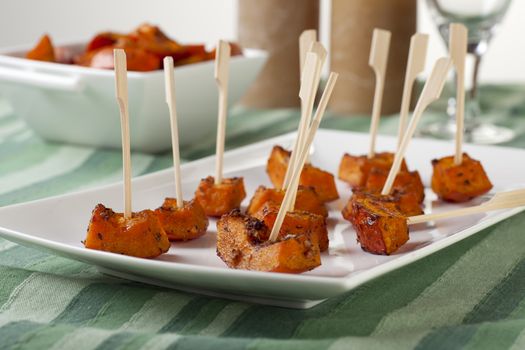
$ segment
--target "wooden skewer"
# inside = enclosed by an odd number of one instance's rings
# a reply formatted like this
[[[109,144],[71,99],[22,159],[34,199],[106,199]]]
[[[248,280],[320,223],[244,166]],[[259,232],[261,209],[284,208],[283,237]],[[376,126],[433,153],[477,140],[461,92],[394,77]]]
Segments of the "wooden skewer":
[[[312,52],[311,48],[317,37],[317,31],[312,29],[310,30],[306,30],[302,32],[299,38],[300,77],[302,81],[302,73],[305,66],[306,56],[308,52]],[[301,113],[300,125],[298,133],[298,143],[301,144],[303,143],[304,134],[307,129],[310,122],[310,118],[306,120],[302,118],[303,113],[308,113],[308,101],[301,99]]]
[[[308,133],[305,144],[301,152],[297,165],[293,170],[292,181],[292,185],[286,192],[275,222],[270,235],[269,240],[270,242],[274,242],[277,238],[288,209],[291,205],[291,203],[295,198],[294,192],[298,186],[300,175],[308,154],[308,150],[312,143],[316,132],[324,115],[329,99],[338,76],[338,73],[331,73],[324,91],[313,121]]]
[[[326,60],[328,52],[320,42],[312,42],[309,52],[317,54],[318,59],[317,64],[315,68],[314,79],[314,83],[312,92],[313,94],[311,102],[312,102],[311,109],[306,110],[308,117],[307,122],[301,125],[302,129],[300,131],[299,144],[300,152],[297,152],[297,155],[301,153],[304,146],[306,136],[311,122],[310,118],[311,118],[315,96],[318,90],[323,66]],[[291,206],[288,211],[293,211],[296,197],[297,193],[297,188],[294,192],[294,196],[291,200]],[[307,156],[306,162],[309,163],[309,156]],[[307,108],[309,106],[304,106]]]
[[[229,63],[231,54],[231,49],[228,42],[220,40],[217,46],[215,62],[215,79],[218,87],[219,93],[218,120],[216,147],[216,161],[215,184],[219,184],[222,182],[223,170],[223,159],[225,139],[225,135],[227,114],[229,67]]]
[[[328,53],[327,51],[321,43],[316,41],[311,44],[309,51],[310,52],[316,53],[318,58],[318,63],[316,68],[315,79],[315,86],[317,87],[319,84],[322,71],[322,68],[325,64]]]
[[[338,77],[338,74],[332,72],[330,75],[322,95],[308,134],[300,153],[301,157],[293,171],[299,173],[299,175],[295,177],[287,191],[287,192],[292,191],[293,192],[290,196],[287,211],[293,211],[295,206],[296,199],[300,180],[300,175],[305,164],[309,157],[309,151],[315,134],[323,117],[334,87]],[[315,131],[312,133],[311,131],[313,127]]]
[[[317,31],[313,29],[309,29],[311,30],[306,30],[302,32],[299,38],[300,69],[301,75],[304,68],[304,64],[306,59],[306,55],[309,50],[310,50],[311,46],[312,43],[316,41],[317,35]]]
[[[426,58],[428,42],[428,35],[419,33],[416,33],[411,37],[410,46],[405,76],[400,113],[398,137],[398,149],[406,129],[407,119],[409,111],[412,92],[414,83],[418,75],[424,70]]]
[[[173,158],[175,183],[177,207],[181,209],[184,205],[183,200],[181,179],[180,158],[179,145],[178,126],[176,110],[176,102],[174,76],[174,62],[172,57],[165,57],[164,62],[165,84],[166,102],[168,105],[170,117],[171,133]]]
[[[370,129],[370,143],[368,155],[369,159],[375,157],[375,147],[377,131],[380,117],[386,72],[388,54],[390,42],[391,32],[386,30],[374,29],[369,60],[369,66],[372,67],[375,73],[376,81]]]
[[[123,165],[124,189],[124,218],[127,219],[131,218],[132,213],[131,182],[131,166],[130,143],[129,117],[128,104],[127,66],[125,50],[121,49],[114,49],[114,65],[116,81],[116,96],[119,106],[121,125]]]
[[[286,190],[289,186],[291,181],[292,172],[295,166],[298,155],[300,154],[304,138],[303,133],[308,128],[310,117],[312,111],[314,99],[314,85],[315,73],[318,59],[316,54],[309,52],[307,55],[302,75],[299,96],[307,107],[302,110],[300,124],[299,122],[298,134],[295,140],[288,166],[283,183],[282,189]],[[303,125],[307,125],[306,129]]]
[[[408,224],[414,224],[436,220],[468,215],[502,209],[525,206],[525,189],[521,189],[519,190],[504,192],[496,194],[492,199],[480,205],[472,207],[458,209],[440,213],[436,213],[414,216],[408,218]]]
[[[322,72],[322,69],[326,61],[328,53],[327,51],[321,43],[316,41],[312,43],[310,47],[309,52],[313,52],[317,54],[318,58],[318,63],[316,69],[314,87],[314,101],[315,99],[315,95],[318,90]],[[304,130],[302,135],[306,135],[306,130]],[[309,156],[306,162],[309,163]]]
[[[468,41],[468,30],[463,24],[455,23],[451,23],[449,31],[449,53],[455,68],[456,76],[456,125],[455,152],[454,163],[459,166],[462,162],[462,148],[464,129],[465,90],[464,86],[465,64]]]
[[[438,99],[442,91],[446,77],[451,65],[451,59],[447,57],[444,57],[437,60],[434,65],[432,72],[425,84],[415,108],[411,119],[403,138],[400,146],[396,153],[393,163],[381,194],[384,195],[388,195],[391,191],[395,179],[398,173],[408,145],[415,132],[418,123],[423,113],[430,103]]]

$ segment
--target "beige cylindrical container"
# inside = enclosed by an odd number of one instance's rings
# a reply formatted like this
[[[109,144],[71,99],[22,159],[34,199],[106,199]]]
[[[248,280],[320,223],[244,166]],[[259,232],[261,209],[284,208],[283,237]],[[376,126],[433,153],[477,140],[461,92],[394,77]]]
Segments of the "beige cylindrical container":
[[[240,102],[243,105],[258,108],[295,107],[300,105],[299,94],[299,49],[298,38],[304,29],[318,29],[319,19],[319,0],[239,0],[238,17],[239,42],[242,47],[262,49],[268,51],[269,57],[265,66],[254,83]]]
[[[330,102],[330,109],[334,112],[340,114],[363,113],[371,113],[375,83],[375,74],[368,64],[373,28],[379,28],[388,30],[392,32],[382,108],[382,114],[398,113],[400,109],[405,72],[411,36],[416,32],[417,19],[417,0],[332,0],[331,43],[331,70],[340,74]]]

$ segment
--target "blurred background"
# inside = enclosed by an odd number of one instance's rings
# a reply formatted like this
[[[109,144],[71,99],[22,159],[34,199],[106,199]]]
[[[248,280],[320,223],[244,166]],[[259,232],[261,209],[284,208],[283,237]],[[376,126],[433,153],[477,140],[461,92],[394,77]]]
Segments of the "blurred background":
[[[237,39],[237,26],[238,0],[198,0],[188,1],[156,0],[131,2],[123,0],[96,0],[84,1],[50,0],[43,1],[27,0],[3,1],[0,17],[0,47],[27,44],[33,45],[43,32],[48,32],[58,43],[85,40],[101,30],[108,29],[128,32],[144,21],[158,25],[174,38],[183,42],[199,42],[214,43],[220,38]],[[523,38],[525,31],[525,22],[523,18],[525,11],[525,1],[513,1],[498,30],[505,35],[496,34],[483,61],[483,68],[480,73],[480,82],[496,82],[517,83],[525,81],[525,70],[522,65],[525,60],[525,44]],[[418,0],[418,30],[431,35],[427,65],[436,58],[446,53],[446,48],[430,15],[425,0]],[[324,45],[329,49],[330,0],[321,0],[320,13],[320,38]],[[474,2],[478,0],[459,0],[465,2]]]

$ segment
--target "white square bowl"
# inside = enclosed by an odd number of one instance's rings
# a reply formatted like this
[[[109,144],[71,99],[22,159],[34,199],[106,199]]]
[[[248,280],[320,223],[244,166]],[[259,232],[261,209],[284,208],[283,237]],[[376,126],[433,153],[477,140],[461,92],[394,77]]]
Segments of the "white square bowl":
[[[115,98],[114,71],[63,64],[43,62],[24,59],[27,48],[5,49],[0,54],[0,96],[7,98],[13,107],[15,114],[24,119],[37,134],[46,140],[99,147],[121,148],[119,111]],[[132,150],[146,152],[160,152],[170,149],[169,117],[165,98],[163,70],[148,72],[128,72],[131,143]],[[181,146],[215,133],[218,101],[216,84],[214,78],[214,61],[207,61],[174,68]],[[254,80],[266,61],[266,52],[255,50],[244,50],[244,55],[232,57],[230,67],[229,98],[230,106],[239,99]],[[74,51],[78,51],[83,45],[64,45]]]

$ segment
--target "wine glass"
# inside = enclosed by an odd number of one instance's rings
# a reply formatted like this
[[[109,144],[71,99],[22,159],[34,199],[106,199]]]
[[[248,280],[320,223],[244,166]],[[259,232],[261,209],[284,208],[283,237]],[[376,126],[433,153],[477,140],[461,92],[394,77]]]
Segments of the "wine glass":
[[[478,97],[478,91],[477,87],[479,70],[482,56],[486,52],[488,45],[510,4],[511,0],[427,0],[428,7],[443,39],[448,43],[450,23],[462,23],[468,28],[468,42],[467,51],[474,59],[466,63],[471,63],[472,67],[466,69],[466,73],[472,75],[466,85],[471,87],[466,91],[465,112],[465,130],[464,139],[470,142],[488,144],[502,143],[511,140],[515,135],[513,130],[488,123],[480,122],[478,117],[481,113]],[[421,131],[422,133],[440,138],[454,138],[456,131],[455,112],[456,100],[451,97],[448,101],[447,113],[449,117],[447,122],[438,122],[431,124]]]

